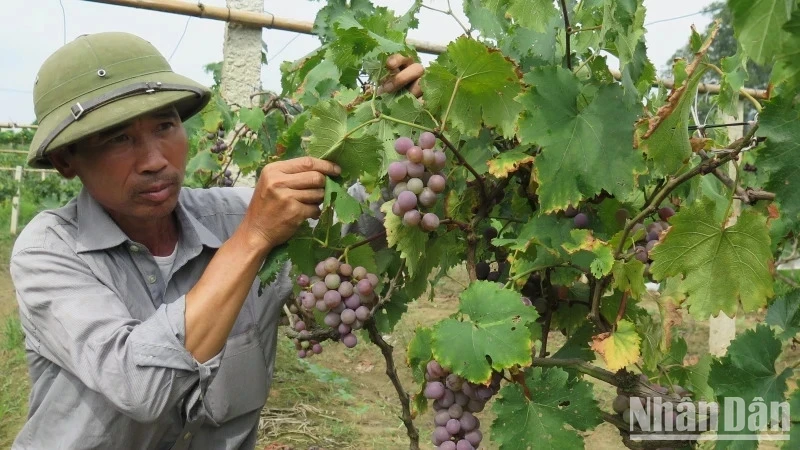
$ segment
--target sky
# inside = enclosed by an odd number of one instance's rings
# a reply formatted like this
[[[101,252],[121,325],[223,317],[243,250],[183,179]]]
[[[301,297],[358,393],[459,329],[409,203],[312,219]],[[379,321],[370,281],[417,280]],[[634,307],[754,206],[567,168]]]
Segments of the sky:
[[[107,31],[124,31],[136,34],[151,42],[170,60],[173,70],[207,85],[212,84],[211,76],[203,71],[204,64],[223,60],[224,22],[77,0],[38,0],[18,1],[4,0],[0,13],[0,93],[0,122],[31,123],[35,118],[31,90],[38,68],[50,54],[79,35]],[[701,31],[710,23],[708,15],[695,14],[710,4],[712,0],[643,0],[647,9],[646,36],[649,57],[661,72],[675,50],[688,41],[691,24]],[[262,70],[262,82],[265,89],[280,91],[280,63],[285,60],[296,60],[320,46],[316,36],[264,29],[263,40],[267,43],[269,63]],[[464,32],[451,17],[424,8],[419,15],[419,28],[409,32],[409,37],[435,43],[446,44]],[[264,0],[264,10],[277,16],[299,20],[312,21],[324,2],[304,0]],[[398,12],[406,11],[412,0],[372,0],[375,4],[388,7]],[[447,9],[447,0],[424,0],[424,4],[441,9]],[[451,0],[451,5],[464,23],[469,22],[461,11],[461,0]],[[203,0],[206,5],[225,6],[225,0]],[[435,57],[431,55],[420,55],[425,66]],[[663,22],[659,21],[687,15],[691,16]]]

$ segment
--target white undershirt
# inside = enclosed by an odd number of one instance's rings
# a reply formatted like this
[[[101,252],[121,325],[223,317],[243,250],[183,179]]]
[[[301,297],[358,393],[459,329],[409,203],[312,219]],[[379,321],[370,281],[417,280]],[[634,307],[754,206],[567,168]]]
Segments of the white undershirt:
[[[177,252],[177,243],[171,255],[167,256],[153,256],[160,270],[165,281],[167,280],[174,263]]]

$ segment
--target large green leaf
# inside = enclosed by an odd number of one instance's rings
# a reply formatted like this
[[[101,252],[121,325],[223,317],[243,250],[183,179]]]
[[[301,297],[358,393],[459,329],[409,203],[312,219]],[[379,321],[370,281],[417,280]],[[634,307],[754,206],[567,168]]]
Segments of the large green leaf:
[[[524,367],[530,365],[532,340],[528,325],[533,324],[538,317],[535,308],[523,305],[519,293],[499,287],[495,282],[479,281],[473,283],[460,295],[459,313],[468,317],[463,320],[447,319],[434,325],[433,346],[433,353],[436,360],[453,372],[473,382],[482,383],[489,381],[492,370],[498,371],[518,365]]]
[[[587,431],[602,423],[597,402],[594,398],[591,383],[578,379],[570,378],[567,372],[559,368],[552,368],[544,370],[538,366],[526,372],[525,384],[530,393],[530,398],[526,397],[525,392],[519,384],[513,383],[501,389],[500,396],[494,403],[493,410],[497,416],[491,425],[492,440],[500,445],[500,449],[584,449],[584,440],[579,431]]]
[[[745,410],[754,411],[748,406],[756,402],[768,405],[772,402],[784,402],[787,386],[786,381],[792,373],[792,369],[786,368],[779,373],[776,368],[776,361],[781,353],[782,347],[781,341],[776,338],[768,326],[759,324],[755,330],[749,330],[738,336],[731,344],[725,357],[718,361],[712,363],[709,379],[709,384],[714,391],[721,406],[726,398],[735,397],[743,400]],[[756,442],[743,443],[736,441],[719,441],[716,448],[756,448]],[[746,426],[742,431],[724,429],[726,409],[721,407],[719,421],[720,427],[719,432],[726,434],[746,434],[751,433]]]
[[[798,124],[800,120],[800,107],[793,102],[794,93],[790,96],[778,97],[769,102],[760,116],[760,127],[758,131],[759,135],[767,138],[766,147],[758,153],[758,168],[769,174],[769,180],[766,185],[766,189],[775,193],[783,217],[792,221],[800,220],[800,179],[796,176],[800,168],[800,128]]]
[[[548,31],[547,26],[553,17],[559,15],[559,11],[557,10],[553,1],[549,0],[511,0],[507,13],[512,18],[520,25],[538,32],[543,32]]]
[[[532,85],[531,90],[518,98],[527,109],[520,123],[520,137],[523,143],[540,145],[544,148],[534,163],[536,178],[540,185],[537,191],[544,212],[565,209],[571,204],[576,205],[583,199],[593,197],[603,190],[623,198],[634,188],[636,175],[646,171],[641,153],[633,150],[633,127],[642,105],[626,97],[619,85],[602,85],[587,106],[581,82],[569,71],[559,67],[541,67],[525,75],[525,81]]]
[[[518,116],[522,108],[514,99],[521,92],[521,85],[513,63],[505,58],[501,53],[491,50],[478,41],[462,37],[448,45],[446,53],[442,54],[426,71],[421,81],[426,101],[431,111],[442,112],[449,111],[447,118],[454,128],[469,136],[477,136],[483,124],[490,127],[495,127],[498,134],[509,138],[515,135]]]
[[[308,152],[311,156],[336,162],[342,169],[342,178],[347,179],[352,179],[363,173],[375,173],[381,166],[382,143],[370,134],[360,134],[354,130],[348,130],[347,121],[347,112],[343,106],[335,100],[329,100],[318,104],[311,110],[312,118],[308,121],[307,128],[312,134],[308,147]]]
[[[783,26],[789,19],[795,4],[795,0],[729,0],[728,3],[733,19],[734,35],[751,59],[757,63],[763,65],[770,63],[781,47],[781,30]]]
[[[685,207],[670,219],[672,226],[663,242],[655,247],[650,254],[653,261],[650,271],[658,281],[681,273],[685,278],[684,284],[690,313],[699,320],[707,320],[709,315],[717,315],[722,312],[729,316],[735,316],[740,302],[746,313],[767,305],[765,301],[773,295],[772,276],[770,270],[772,259],[769,236],[765,218],[755,211],[747,210],[742,213],[735,225],[726,229],[714,218],[712,201],[706,199]]]
[[[386,237],[389,247],[393,248],[398,251],[406,263],[410,276],[414,276],[422,264],[427,250],[428,238],[428,234],[417,227],[408,227],[403,225],[401,217],[395,215],[391,210],[394,201],[384,203],[381,207],[381,211],[385,214],[384,225],[386,232]]]
[[[766,319],[767,324],[780,327],[783,330],[779,336],[782,339],[789,339],[796,336],[800,329],[800,290],[796,289],[776,299],[768,309]]]

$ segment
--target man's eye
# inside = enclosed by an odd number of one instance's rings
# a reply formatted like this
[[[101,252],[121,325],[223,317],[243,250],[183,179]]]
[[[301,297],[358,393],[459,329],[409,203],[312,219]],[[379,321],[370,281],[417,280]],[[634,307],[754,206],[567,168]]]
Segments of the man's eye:
[[[166,130],[171,128],[174,127],[175,124],[173,122],[169,121],[168,122],[164,122],[159,124],[158,129],[160,131]]]
[[[104,143],[109,144],[120,144],[128,141],[129,137],[125,134],[120,134],[109,139]]]

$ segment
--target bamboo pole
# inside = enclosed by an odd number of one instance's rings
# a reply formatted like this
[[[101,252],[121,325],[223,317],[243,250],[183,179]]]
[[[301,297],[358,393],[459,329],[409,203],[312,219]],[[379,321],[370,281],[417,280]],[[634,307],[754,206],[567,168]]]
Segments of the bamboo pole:
[[[2,149],[0,149],[0,153],[17,154],[28,154],[28,151],[24,150],[3,149]]]
[[[272,14],[247,11],[207,5],[179,0],[84,0],[91,2],[130,7],[229,22],[233,22],[251,26],[295,32],[306,34],[312,34],[313,23],[309,22],[279,17]],[[446,49],[445,45],[411,39],[407,39],[406,43],[415,48],[418,52],[436,55],[443,53]],[[719,94],[721,89],[719,85],[702,83],[698,88],[699,92],[714,95]],[[745,92],[756,99],[763,100],[769,99],[769,93],[764,90],[745,88]],[[664,86],[671,89],[674,85],[674,80],[666,79],[658,79],[654,82],[653,87]],[[612,70],[612,74],[617,80],[621,80],[621,72]]]
[[[7,129],[37,129],[38,127],[37,125],[27,124],[19,124],[15,122],[0,122],[0,129],[6,128]]]

